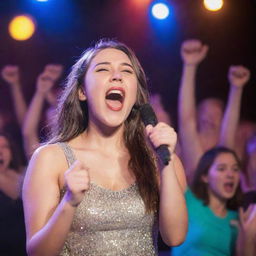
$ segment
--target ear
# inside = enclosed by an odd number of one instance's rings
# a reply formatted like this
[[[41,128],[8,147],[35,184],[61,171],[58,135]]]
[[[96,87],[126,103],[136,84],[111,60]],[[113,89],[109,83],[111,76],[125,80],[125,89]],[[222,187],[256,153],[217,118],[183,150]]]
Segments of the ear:
[[[201,175],[201,179],[204,183],[208,183],[208,176],[207,175],[203,175],[202,177]]]
[[[86,97],[84,91],[80,88],[78,91],[78,97],[80,101],[85,101],[86,99]]]

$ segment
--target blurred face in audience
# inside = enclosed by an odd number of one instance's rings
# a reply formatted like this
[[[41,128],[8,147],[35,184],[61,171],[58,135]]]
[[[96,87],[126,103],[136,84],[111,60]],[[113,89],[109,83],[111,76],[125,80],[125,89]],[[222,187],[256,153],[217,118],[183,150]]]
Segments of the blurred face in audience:
[[[203,181],[207,183],[208,187],[208,191],[210,199],[213,197],[217,198],[221,201],[226,201],[230,199],[234,196],[239,183],[240,177],[240,168],[238,163],[233,154],[229,153],[220,153],[215,159],[209,170],[207,175],[202,177]]]
[[[198,125],[199,131],[206,130],[215,132],[219,132],[223,115],[223,104],[220,100],[212,98],[211,98],[203,100],[200,104],[199,104],[197,113]]]
[[[11,153],[10,146],[8,141],[4,136],[0,136],[0,172],[5,170],[9,167],[12,157],[11,158]]]

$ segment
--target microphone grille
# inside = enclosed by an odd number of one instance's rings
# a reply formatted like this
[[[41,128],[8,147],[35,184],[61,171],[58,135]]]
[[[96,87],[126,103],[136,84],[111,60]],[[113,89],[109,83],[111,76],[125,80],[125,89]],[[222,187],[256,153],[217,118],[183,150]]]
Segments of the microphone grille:
[[[142,105],[140,108],[140,112],[141,118],[145,126],[149,124],[153,125],[154,126],[156,125],[158,121],[157,122],[157,118],[153,109],[150,104],[147,103],[147,104]]]

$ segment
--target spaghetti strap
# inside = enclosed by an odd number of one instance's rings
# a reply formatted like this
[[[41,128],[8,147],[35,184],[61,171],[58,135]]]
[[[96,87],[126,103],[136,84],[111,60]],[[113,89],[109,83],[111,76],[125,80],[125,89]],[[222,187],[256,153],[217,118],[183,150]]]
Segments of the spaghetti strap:
[[[73,151],[69,145],[65,142],[58,142],[57,144],[61,147],[63,151],[67,161],[69,168],[76,160],[76,158]]]

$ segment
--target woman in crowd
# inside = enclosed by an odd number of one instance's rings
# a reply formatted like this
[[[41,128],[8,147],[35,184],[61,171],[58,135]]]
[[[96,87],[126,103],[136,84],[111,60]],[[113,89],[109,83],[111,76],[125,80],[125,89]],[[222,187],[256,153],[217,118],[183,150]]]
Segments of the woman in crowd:
[[[21,186],[23,179],[23,173],[24,167],[21,166],[21,161],[19,158],[20,154],[14,150],[18,148],[13,144],[13,140],[9,135],[5,133],[0,133],[0,202],[1,206],[0,217],[0,255],[10,256],[19,255],[21,256],[26,255],[26,239],[24,219],[23,209],[21,197]]]
[[[204,154],[200,160],[192,180],[190,180],[190,188],[188,188],[185,195],[189,214],[189,222],[188,233],[185,242],[180,246],[172,249],[172,256],[188,256],[201,255],[208,256],[212,255],[225,256],[231,255],[244,256],[251,256],[255,255],[256,233],[256,205],[252,205],[244,212],[240,207],[240,223],[237,228],[237,222],[239,218],[238,213],[238,209],[241,205],[242,199],[241,190],[239,184],[241,164],[235,152],[225,147],[215,147]]]

